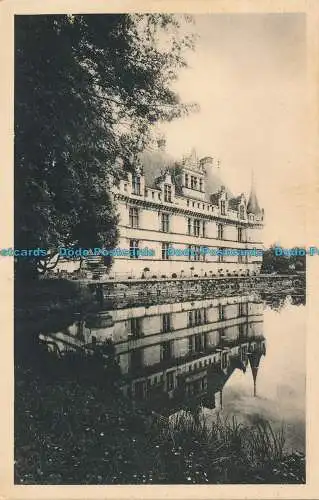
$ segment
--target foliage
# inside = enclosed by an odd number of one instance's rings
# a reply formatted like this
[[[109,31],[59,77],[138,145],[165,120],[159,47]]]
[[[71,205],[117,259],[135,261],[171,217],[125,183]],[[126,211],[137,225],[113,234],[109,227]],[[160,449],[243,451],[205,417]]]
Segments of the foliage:
[[[133,168],[137,155],[149,141],[150,125],[162,120],[172,120],[189,111],[192,107],[181,104],[179,96],[170,88],[180,69],[186,66],[184,55],[186,50],[193,47],[192,36],[181,34],[180,27],[191,19],[173,15],[151,14],[122,14],[100,15],[15,15],[15,248],[41,248],[50,250],[48,258],[43,260],[42,270],[46,270],[48,262],[56,253],[58,246],[89,247],[114,247],[117,240],[117,221],[116,208],[110,193],[110,184],[119,179],[126,169]],[[31,266],[33,272],[39,264],[39,259],[17,259],[16,268],[18,273]]]
[[[141,408],[122,396],[119,390],[107,384],[99,384],[79,376],[78,372],[72,377],[57,376],[49,378],[30,369],[16,367],[15,418],[15,482],[19,484],[202,484],[305,483],[305,462],[303,453],[295,452],[287,456],[283,449],[283,433],[274,433],[268,423],[259,423],[250,427],[238,423],[235,419],[223,420],[219,418],[211,424],[185,411],[170,419]]]
[[[288,274],[293,273],[296,271],[305,271],[306,267],[306,257],[298,255],[286,255],[284,254],[280,255],[276,255],[276,250],[277,245],[272,245],[270,248],[264,251],[261,272],[264,273],[269,273]]]

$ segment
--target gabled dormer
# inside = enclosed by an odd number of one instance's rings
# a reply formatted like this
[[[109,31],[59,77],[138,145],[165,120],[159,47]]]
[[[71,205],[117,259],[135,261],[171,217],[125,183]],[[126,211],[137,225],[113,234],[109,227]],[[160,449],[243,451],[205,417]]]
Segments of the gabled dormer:
[[[167,203],[171,203],[174,202],[175,198],[175,186],[172,179],[172,175],[170,169],[165,169],[167,170],[162,171],[160,177],[157,178],[155,182],[157,187],[162,191],[162,201]]]
[[[202,163],[197,155],[195,149],[192,149],[191,153],[183,158],[180,167],[181,177],[181,181],[182,195],[187,196],[204,201],[205,199],[205,170]]]
[[[220,190],[217,192],[211,195],[210,200],[212,204],[218,207],[220,215],[222,216],[226,216],[228,211],[229,205],[228,195],[225,186],[221,186]]]
[[[129,172],[128,174],[129,194],[135,195],[138,196],[144,196],[145,188],[145,180],[144,175],[143,168],[140,163],[137,163],[137,164],[133,172]]]

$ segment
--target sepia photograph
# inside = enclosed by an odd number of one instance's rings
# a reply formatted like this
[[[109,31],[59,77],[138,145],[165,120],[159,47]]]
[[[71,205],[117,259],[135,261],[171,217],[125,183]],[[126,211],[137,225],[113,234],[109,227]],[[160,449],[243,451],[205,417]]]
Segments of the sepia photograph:
[[[306,19],[304,12],[201,13],[137,12],[119,13],[15,14],[14,19],[14,246],[0,249],[1,260],[14,262],[14,485],[306,485],[306,352],[307,332],[306,263],[319,257],[319,244],[307,248],[305,191],[306,187],[307,40]]]

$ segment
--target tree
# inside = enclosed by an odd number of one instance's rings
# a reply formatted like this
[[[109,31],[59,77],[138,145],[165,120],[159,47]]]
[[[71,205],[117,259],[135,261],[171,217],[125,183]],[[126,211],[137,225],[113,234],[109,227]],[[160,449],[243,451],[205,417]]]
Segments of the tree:
[[[59,246],[90,247],[98,246],[115,247],[117,240],[117,214],[110,191],[111,183],[116,182],[127,169],[133,168],[138,153],[145,147],[150,137],[150,126],[158,121],[171,120],[189,112],[193,106],[182,104],[171,86],[181,68],[186,67],[185,50],[193,48],[194,38],[190,35],[181,33],[181,28],[191,18],[162,14],[140,14],[100,15],[57,15],[15,16],[15,248],[43,248],[49,250],[49,257],[43,265],[44,270]],[[31,271],[33,275],[39,264],[39,259],[18,259],[15,272]]]

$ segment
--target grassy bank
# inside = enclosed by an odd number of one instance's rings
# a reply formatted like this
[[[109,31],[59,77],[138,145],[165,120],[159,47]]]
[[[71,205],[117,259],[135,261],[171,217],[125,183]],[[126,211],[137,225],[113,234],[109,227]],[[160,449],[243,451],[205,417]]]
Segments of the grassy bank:
[[[102,384],[95,384],[89,379],[44,376],[30,368],[16,367],[15,418],[15,484],[162,484],[303,483],[305,478],[305,460],[301,453],[286,455],[283,450],[283,433],[274,433],[269,425],[265,423],[252,427],[241,426],[235,421],[218,420],[209,426],[194,415],[184,413],[170,421],[142,408],[134,407],[130,401],[122,397],[116,388]]]

